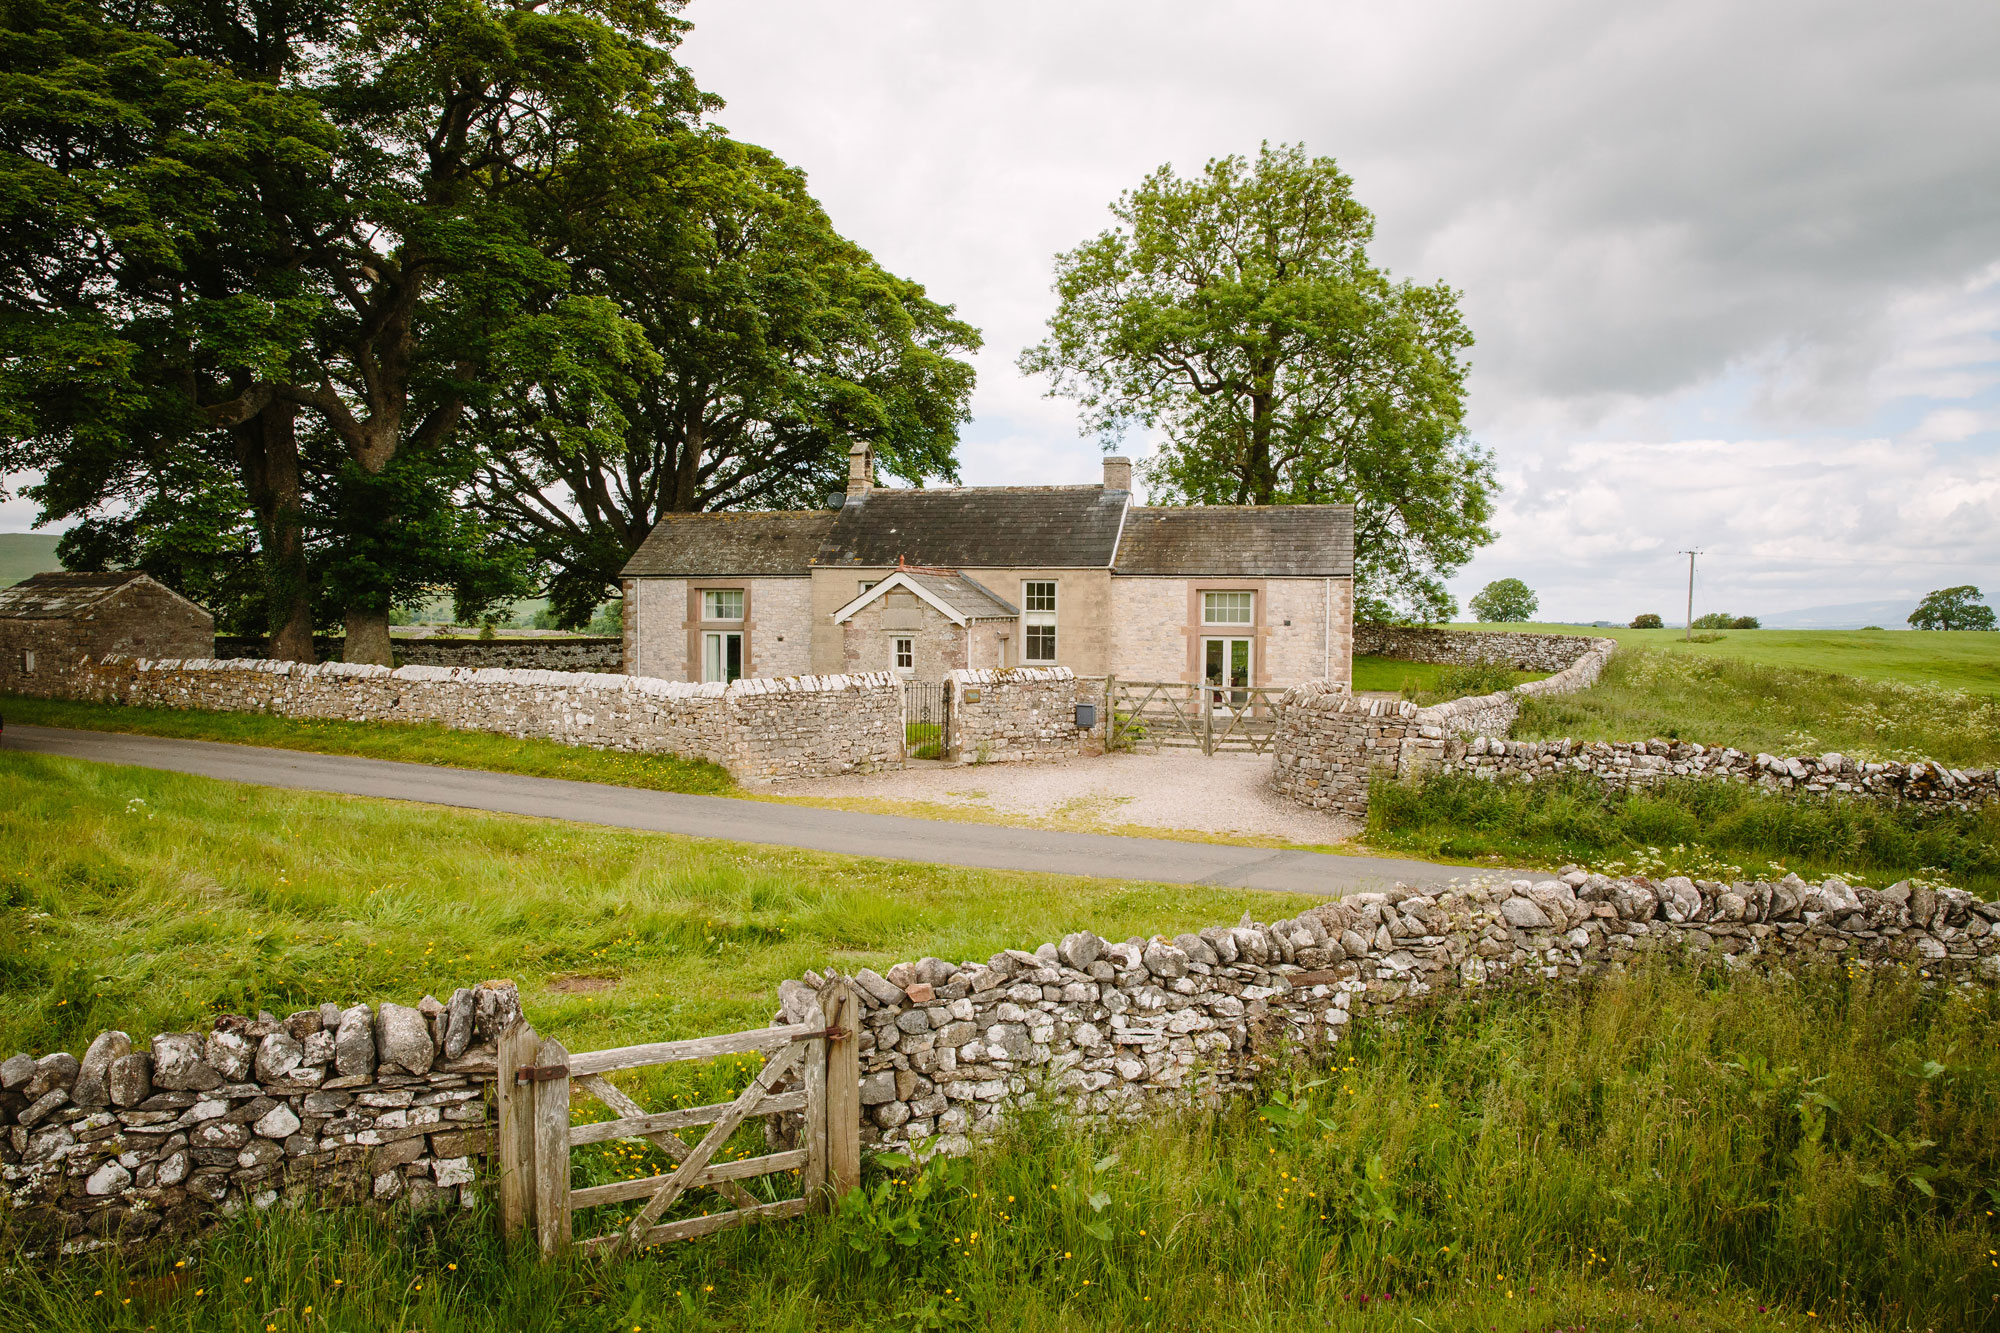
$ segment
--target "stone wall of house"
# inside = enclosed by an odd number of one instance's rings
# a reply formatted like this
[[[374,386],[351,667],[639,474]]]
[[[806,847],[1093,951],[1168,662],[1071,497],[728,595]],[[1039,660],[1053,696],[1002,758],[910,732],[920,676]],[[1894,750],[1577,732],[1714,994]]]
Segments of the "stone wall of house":
[[[1093,692],[1081,689],[1074,673],[1068,667],[953,670],[946,676],[946,688],[950,695],[952,758],[961,763],[1014,762],[1102,752],[1101,724],[1088,729],[1076,726],[1077,702],[1095,703],[1102,713],[1102,688]]]
[[[1251,1081],[1274,1055],[1336,1043],[1355,1018],[1384,1015],[1452,989],[1559,980],[1619,970],[1647,956],[1685,957],[1731,967],[1827,960],[1858,966],[1909,965],[1932,977],[2000,981],[2000,903],[1982,903],[1966,892],[1906,883],[1876,892],[1834,880],[1735,883],[1609,878],[1570,868],[1554,879],[1356,894],[1266,926],[1250,919],[1179,936],[1108,942],[1088,932],[962,964],[927,958],[853,976],[864,1007],[861,1049],[865,1141],[882,1145],[914,1144],[935,1135],[944,1151],[963,1152],[1009,1110],[1054,1095],[1092,1117],[1129,1118],[1151,1106],[1214,1099]],[[801,1021],[826,978],[811,973],[780,984],[778,1022]]]
[[[1356,655],[1388,657],[1401,660],[1461,665],[1498,662],[1518,670],[1556,672],[1573,665],[1593,644],[1610,641],[1585,636],[1427,628],[1366,622],[1355,625],[1353,650]]]
[[[449,728],[548,739],[596,748],[709,758],[745,781],[831,775],[897,765],[903,756],[901,683],[887,673],[831,677],[747,678],[727,684],[694,685],[625,675],[421,667],[390,668],[332,663],[313,666],[271,661],[153,661],[118,658],[88,663],[49,681],[44,693],[126,705],[266,713],[290,717],[441,724]]]
[[[195,1230],[219,1213],[270,1206],[281,1199],[390,1204],[419,1209],[472,1205],[494,1140],[490,1088],[496,1067],[495,1040],[521,1016],[514,983],[491,980],[441,1002],[427,995],[415,1007],[326,1004],[287,1015],[223,1016],[206,1032],[164,1033],[143,1047],[119,1030],[99,1034],[82,1054],[15,1055],[0,1063],[0,1176],[9,1217],[31,1240],[79,1251],[115,1238],[128,1241]]]
[[[913,663],[905,678],[929,683],[941,680],[949,672],[967,667],[968,631],[915,594],[901,589],[887,593],[860,609],[841,627],[843,660],[847,671],[896,671],[895,640],[905,638],[912,640]]]
[[[620,672],[623,668],[623,638],[597,636],[476,639],[477,638],[392,637],[393,652],[398,664],[480,669],[507,669],[582,672]],[[255,636],[215,636],[212,655],[221,660],[263,659],[267,653],[267,639]],[[315,636],[315,654],[323,661],[339,661],[344,648],[344,638],[336,636]],[[165,657],[173,654],[127,654],[135,656]]]

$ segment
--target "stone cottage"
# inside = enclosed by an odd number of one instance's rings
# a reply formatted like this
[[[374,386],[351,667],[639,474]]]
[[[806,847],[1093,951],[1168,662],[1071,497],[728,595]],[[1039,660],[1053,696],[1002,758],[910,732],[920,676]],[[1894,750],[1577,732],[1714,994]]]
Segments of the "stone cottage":
[[[872,453],[859,445],[852,453],[847,491],[826,511],[670,515],[661,521],[623,570],[626,672],[688,682],[887,669],[923,681],[960,667],[1068,666],[1080,677],[1281,687],[1311,678],[1349,681],[1353,616],[1353,526],[1350,506],[1147,507],[1133,504],[1130,462],[1108,457],[1101,485],[897,489],[874,487]]]
[[[214,649],[214,619],[203,608],[141,572],[43,572],[0,592],[0,693],[45,694],[53,690],[55,678],[81,658],[120,654],[158,659],[210,657]]]

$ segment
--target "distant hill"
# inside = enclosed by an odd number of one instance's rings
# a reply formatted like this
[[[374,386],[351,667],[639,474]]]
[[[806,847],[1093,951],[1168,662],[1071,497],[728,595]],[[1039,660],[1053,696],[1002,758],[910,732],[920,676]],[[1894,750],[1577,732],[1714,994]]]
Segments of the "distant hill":
[[[1907,618],[1916,608],[1914,600],[1887,600],[1811,607],[1759,616],[1762,626],[1769,629],[1847,630],[1877,627],[1887,630],[1908,629]]]
[[[0,533],[0,587],[12,586],[37,573],[58,570],[63,568],[55,553],[60,534],[28,533]]]

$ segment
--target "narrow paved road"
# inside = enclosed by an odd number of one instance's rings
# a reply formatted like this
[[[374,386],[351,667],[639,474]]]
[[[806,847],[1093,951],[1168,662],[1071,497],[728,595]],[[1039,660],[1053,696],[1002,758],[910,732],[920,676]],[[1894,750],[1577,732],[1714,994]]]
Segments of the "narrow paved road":
[[[14,726],[6,728],[0,749],[160,769],[252,784],[451,806],[647,831],[805,848],[836,853],[982,868],[1330,895],[1404,884],[1435,883],[1473,871],[1419,861],[1067,832],[878,815],[721,797],[674,794],[608,785],[256,747],[81,730]]]

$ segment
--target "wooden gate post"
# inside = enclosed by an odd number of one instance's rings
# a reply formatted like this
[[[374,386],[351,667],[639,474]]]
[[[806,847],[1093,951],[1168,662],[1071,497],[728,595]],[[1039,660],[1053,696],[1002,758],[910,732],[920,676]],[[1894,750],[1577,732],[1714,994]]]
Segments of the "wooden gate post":
[[[829,1140],[825,1113],[828,1061],[828,1043],[823,1036],[805,1043],[801,1072],[806,1101],[802,1117],[799,1146],[807,1152],[807,1160],[801,1171],[801,1196],[811,1211],[825,1211],[829,1200],[826,1190],[828,1170]],[[823,1004],[816,1001],[799,1021],[824,1029],[828,1023]]]
[[[850,983],[838,979],[822,992],[822,1006],[828,1028],[838,1028],[842,1035],[826,1042],[825,1090],[825,1130],[827,1142],[827,1182],[836,1198],[859,1186],[860,1180],[860,1100],[859,1045],[860,1007]]]
[[[504,1238],[511,1241],[534,1236],[534,1151],[533,1134],[535,1082],[517,1082],[516,1071],[535,1064],[540,1039],[526,1022],[517,1022],[500,1035],[497,1044],[496,1091],[499,1218]]]
[[[552,1257],[565,1253],[570,1247],[572,1231],[569,1197],[570,1169],[569,1123],[570,1115],[568,1052],[560,1041],[549,1039],[541,1042],[536,1054],[532,1129],[535,1233],[542,1255]]]

